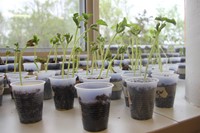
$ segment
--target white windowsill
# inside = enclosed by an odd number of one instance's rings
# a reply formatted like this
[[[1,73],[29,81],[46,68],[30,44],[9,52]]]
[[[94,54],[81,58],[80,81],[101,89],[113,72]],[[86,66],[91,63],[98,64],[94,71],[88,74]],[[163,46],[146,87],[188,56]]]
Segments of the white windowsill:
[[[199,108],[188,103],[185,99],[185,81],[180,79],[177,88],[175,103],[173,108],[167,109],[163,109],[155,107],[154,110],[153,118],[149,120],[145,120],[141,121],[132,119],[130,116],[130,112],[129,108],[125,107],[124,99],[122,94],[122,100],[116,100],[111,102],[110,115],[108,125],[108,129],[99,133],[141,133],[154,131],[160,129],[171,126],[188,119],[193,118],[200,115],[200,108]],[[65,132],[72,133],[82,133],[87,132],[83,128],[82,124],[80,107],[77,99],[75,99],[74,108],[70,110],[66,111],[57,111],[54,106],[54,102],[53,99],[44,101],[43,114],[43,120],[34,124],[20,124],[14,103],[14,102],[10,97],[10,95],[4,95],[3,100],[3,104],[0,108],[0,129],[1,133],[67,133]]]

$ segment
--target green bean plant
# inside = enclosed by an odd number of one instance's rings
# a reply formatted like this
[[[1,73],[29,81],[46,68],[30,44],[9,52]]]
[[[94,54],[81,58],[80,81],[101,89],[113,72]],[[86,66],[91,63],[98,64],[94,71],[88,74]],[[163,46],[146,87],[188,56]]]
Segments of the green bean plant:
[[[51,55],[54,50],[54,59],[56,63],[57,61],[57,50],[56,52],[57,48],[54,47],[58,47],[60,45],[59,42],[59,38],[58,40],[57,35],[56,35],[54,36],[50,39],[50,42],[51,48],[48,54],[47,59],[45,66],[45,71],[49,70],[48,69],[48,66],[50,58]]]
[[[33,35],[33,38],[28,41],[27,44],[27,45],[32,46],[33,46],[34,50],[34,64],[36,65],[38,73],[40,71],[38,66],[36,62],[37,55],[36,50],[37,47],[39,43],[39,39],[40,40],[37,35]]]
[[[19,71],[20,85],[22,86],[23,85],[22,78],[22,73],[21,75],[22,69],[22,60],[23,54],[28,47],[35,47],[39,40],[34,38],[33,36],[33,39],[31,39],[28,41],[27,42],[25,46],[25,47],[20,50],[19,51],[19,55],[20,53],[19,58]],[[17,42],[16,45],[18,44]]]
[[[150,53],[148,57],[148,61],[146,66],[144,78],[146,79],[147,75],[148,66],[150,62],[152,59],[153,54],[156,54],[157,62],[158,60],[159,69],[162,73],[163,69],[162,67],[161,54],[160,56],[161,52],[161,46],[159,44],[159,36],[161,32],[166,26],[167,24],[171,24],[176,25],[176,23],[175,19],[170,19],[166,17],[163,17],[159,16],[161,17],[156,17],[155,20],[157,21],[156,25],[153,30],[150,30],[151,36],[152,34],[153,42],[151,48]]]
[[[74,69],[75,63],[75,62],[71,60],[74,59],[75,59],[75,51],[77,47],[80,47],[79,42],[81,38],[85,38],[84,39],[87,44],[87,49],[86,47],[87,53],[87,61],[86,72],[88,75],[89,65],[90,51],[89,47],[90,41],[89,34],[88,36],[89,31],[98,31],[98,26],[101,25],[105,25],[105,26],[107,25],[104,21],[100,19],[101,20],[97,20],[97,22],[93,24],[89,25],[88,24],[89,19],[91,16],[91,14],[82,13],[80,16],[78,13],[75,13],[73,16],[73,20],[76,25],[76,28],[73,40],[73,47],[70,55],[69,62],[72,61],[72,66]],[[78,36],[78,32],[81,27],[81,25],[82,21],[85,28],[85,31]],[[69,69],[69,64],[68,67]]]
[[[139,45],[139,35],[142,29],[140,26],[141,25],[136,24],[132,24],[131,23],[129,32],[131,35],[131,55],[129,55],[129,57],[131,61],[131,67],[133,71],[134,69],[134,75],[137,69],[139,69],[139,67],[138,63],[140,62],[140,67],[141,65],[141,52],[138,45]]]
[[[126,52],[127,48],[127,46],[123,46],[123,45],[119,47],[117,51],[117,55],[116,53],[114,57],[113,56],[113,59],[111,55],[111,59],[110,59],[108,67],[106,73],[106,78],[108,76],[109,72],[109,71],[114,72],[112,66],[112,65],[114,61],[118,56],[123,54],[123,56]]]
[[[17,64],[19,57],[20,50],[19,47],[19,43],[15,43],[14,46],[15,47],[14,50],[14,73],[16,73],[17,65]],[[18,64],[18,66],[19,66],[19,65]]]
[[[101,69],[98,77],[99,79],[101,76],[103,71],[106,58],[108,58],[108,54],[110,53],[110,47],[111,45],[114,41],[117,35],[121,33],[125,30],[125,28],[129,26],[127,22],[127,20],[125,17],[121,22],[117,23],[115,31],[115,33],[109,42],[108,46],[106,50],[104,48],[103,51],[104,57],[103,57]]]

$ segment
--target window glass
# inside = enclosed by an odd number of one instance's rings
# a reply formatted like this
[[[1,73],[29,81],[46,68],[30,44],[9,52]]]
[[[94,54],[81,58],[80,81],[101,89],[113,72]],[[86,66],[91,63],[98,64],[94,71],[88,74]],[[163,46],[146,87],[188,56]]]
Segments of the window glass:
[[[79,12],[79,0],[0,0],[0,44],[1,48],[6,47],[8,44],[11,48],[14,43],[19,42],[20,46],[23,46],[27,40],[31,38],[35,34],[39,36],[40,42],[38,47],[42,48],[46,48],[50,47],[49,42],[50,38],[51,38],[57,33],[67,33],[69,32],[74,34],[75,25],[72,19],[72,17],[75,12]]]
[[[100,18],[104,20],[108,23],[108,27],[107,28],[103,27],[101,29],[101,33],[109,39],[113,34],[115,29],[114,28],[117,22],[122,21],[123,17],[127,17],[128,22],[136,23],[140,25],[143,29],[141,35],[141,40],[143,40],[142,44],[147,43],[149,42],[145,41],[145,36],[149,29],[155,26],[155,23],[154,18],[161,15],[161,16],[166,17],[173,18],[176,20],[177,24],[176,26],[172,26],[164,28],[166,29],[162,33],[162,40],[164,40],[164,43],[169,44],[175,43],[178,44],[182,44],[184,41],[184,1],[182,0],[167,0],[169,1],[163,0],[110,0],[100,0],[99,2],[100,14]]]

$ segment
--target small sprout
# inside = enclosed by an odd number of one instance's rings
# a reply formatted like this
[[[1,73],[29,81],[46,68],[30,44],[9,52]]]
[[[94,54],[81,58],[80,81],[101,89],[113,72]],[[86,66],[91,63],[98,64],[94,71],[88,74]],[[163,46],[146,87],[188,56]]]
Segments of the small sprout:
[[[29,39],[31,40],[27,41],[26,46],[29,47],[34,47],[38,45],[39,39],[35,34],[33,37],[33,39]]]
[[[47,58],[38,57],[33,61],[37,62],[41,62],[39,63],[43,64],[47,62]]]

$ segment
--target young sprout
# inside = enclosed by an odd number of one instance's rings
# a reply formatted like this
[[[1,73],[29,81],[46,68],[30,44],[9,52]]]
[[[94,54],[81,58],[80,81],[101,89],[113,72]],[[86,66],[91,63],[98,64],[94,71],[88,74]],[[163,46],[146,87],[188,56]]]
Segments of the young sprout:
[[[138,64],[141,54],[139,51],[138,42],[139,44],[138,39],[139,41],[139,35],[142,29],[140,26],[141,25],[136,24],[132,24],[130,25],[130,29],[129,31],[132,36],[131,39],[131,62],[132,70],[134,70],[134,75],[136,71],[137,68],[138,70]],[[135,66],[134,63],[134,58],[135,60]],[[135,54],[135,58],[134,56]],[[134,47],[135,46],[137,47]]]
[[[62,47],[63,51],[63,55],[62,66],[61,70],[62,78],[64,78],[64,64],[66,60],[66,55],[68,47],[71,41],[72,41],[73,35],[71,35],[68,33],[67,33],[62,36],[61,34],[57,34],[57,36]],[[68,77],[69,75],[69,69],[67,75]],[[68,67],[70,64],[69,62]]]
[[[152,59],[153,54],[156,53],[156,57],[158,61],[159,68],[161,72],[163,71],[162,68],[161,55],[159,43],[159,36],[161,32],[166,26],[167,24],[171,24],[176,25],[176,21],[174,19],[170,19],[166,17],[163,17],[159,16],[161,17],[156,17],[155,19],[157,22],[155,27],[152,31],[151,29],[150,32],[154,41],[151,47],[150,53],[148,59],[148,61],[146,67],[145,74],[144,78],[146,79],[147,75],[148,66],[150,62]]]
[[[111,56],[109,59],[110,60],[108,68],[106,72],[106,78],[108,75],[109,70],[113,70],[112,67],[112,65],[115,59],[120,55],[126,53],[127,47],[128,46],[121,46],[118,50],[116,55],[112,58],[112,53]],[[109,55],[109,54],[108,53],[108,55]]]
[[[39,68],[37,64],[35,59],[37,58],[36,51],[36,47],[37,47],[39,43],[39,39],[37,35],[33,35],[33,38],[31,39],[27,42],[27,46],[32,47],[34,47],[34,63],[36,66],[39,73]]]
[[[14,51],[14,74],[16,72],[17,64],[20,51],[19,49],[19,45],[20,44],[16,43],[13,45],[15,46]],[[19,65],[18,64],[18,66],[19,66]]]
[[[118,34],[122,33],[125,29],[125,28],[129,26],[127,23],[127,21],[125,17],[123,20],[116,25],[115,34],[114,35],[109,42],[108,46],[105,52],[104,49],[102,53],[105,53],[104,57],[103,57],[101,69],[98,77],[99,79],[101,77],[104,67],[105,61],[110,51],[110,47],[113,42]]]
[[[21,87],[23,85],[22,80],[22,76],[21,71],[22,73],[22,67],[21,69],[22,65],[22,58],[23,54],[28,47],[35,47],[38,43],[39,39],[36,37],[37,38],[33,37],[34,38],[28,41],[27,42],[24,48],[22,48],[21,52],[20,50],[19,64],[19,71],[20,83]],[[15,44],[18,45],[18,43]]]

